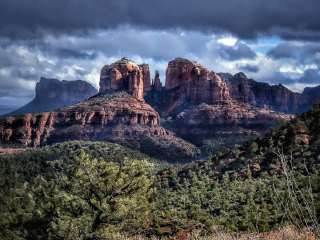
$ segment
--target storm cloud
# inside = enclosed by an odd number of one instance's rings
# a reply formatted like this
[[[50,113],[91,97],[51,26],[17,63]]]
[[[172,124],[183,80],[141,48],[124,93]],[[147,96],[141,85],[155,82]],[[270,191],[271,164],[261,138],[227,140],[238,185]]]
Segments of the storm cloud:
[[[318,11],[320,4],[318,0],[303,1],[299,0],[272,0],[266,1],[240,0],[200,0],[196,1],[190,0],[101,0],[31,0],[27,1],[15,0],[0,0],[0,35],[12,38],[34,38],[49,33],[55,34],[76,33],[82,34],[88,31],[100,29],[105,30],[128,24],[137,27],[153,29],[173,29],[177,28],[185,30],[209,32],[214,31],[229,32],[242,38],[253,38],[259,35],[267,35],[271,34],[280,36],[284,38],[307,39],[320,39],[320,24]]]
[[[276,59],[292,59],[297,61],[302,64],[312,64],[312,63],[320,65],[320,43],[318,42],[300,42],[294,41],[292,42],[285,42],[278,45],[272,49],[268,52],[268,56],[273,58]]]
[[[319,0],[281,0],[260,1],[250,0],[161,0],[54,0],[0,0],[0,103],[6,105],[21,105],[33,97],[35,85],[41,76],[68,80],[83,79],[98,88],[100,70],[105,64],[109,64],[125,56],[139,63],[149,63],[152,73],[156,70],[160,71],[161,79],[164,83],[167,63],[177,57],[187,58],[198,62],[208,68],[217,72],[227,72],[233,74],[242,71],[255,80],[276,84],[281,83],[292,89],[301,91],[304,87],[319,84],[320,54],[320,22],[318,16]]]
[[[239,67],[242,71],[246,72],[255,73],[259,72],[259,67],[255,65],[245,64],[247,65],[240,65]]]
[[[256,54],[249,46],[245,44],[240,42],[241,43],[237,42],[234,46],[231,47],[227,46],[222,47],[220,51],[220,56],[225,59],[231,61],[243,59],[252,59],[256,58]]]

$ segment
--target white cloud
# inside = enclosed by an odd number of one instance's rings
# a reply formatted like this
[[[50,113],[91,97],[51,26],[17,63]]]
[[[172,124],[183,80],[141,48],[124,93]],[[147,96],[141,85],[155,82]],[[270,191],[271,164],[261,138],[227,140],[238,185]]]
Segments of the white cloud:
[[[238,39],[232,36],[227,36],[225,37],[220,38],[216,41],[219,43],[226,46],[231,46],[229,47],[235,46],[238,41]]]

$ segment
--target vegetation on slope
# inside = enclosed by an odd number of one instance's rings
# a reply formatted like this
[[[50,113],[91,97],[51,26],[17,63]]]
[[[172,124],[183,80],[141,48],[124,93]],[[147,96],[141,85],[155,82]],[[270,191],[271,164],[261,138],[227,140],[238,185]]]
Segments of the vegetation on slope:
[[[0,239],[102,239],[116,232],[129,232],[139,233],[147,226],[150,213],[150,189],[153,183],[154,163],[138,153],[113,144],[70,142],[72,143],[61,144],[35,152],[27,152],[20,155],[1,156],[0,222]]]
[[[316,234],[319,229],[320,203],[319,133],[320,106],[302,115],[287,125],[271,132],[264,138],[249,143],[237,149],[217,153],[208,160],[185,165],[162,166],[144,155],[115,144],[101,143],[70,142],[16,155],[0,155],[0,239],[109,239],[120,233],[149,236],[156,235],[169,235],[198,228],[206,233],[214,231],[214,227],[219,226],[228,230],[257,232],[268,231],[291,223],[299,227],[310,227]]]

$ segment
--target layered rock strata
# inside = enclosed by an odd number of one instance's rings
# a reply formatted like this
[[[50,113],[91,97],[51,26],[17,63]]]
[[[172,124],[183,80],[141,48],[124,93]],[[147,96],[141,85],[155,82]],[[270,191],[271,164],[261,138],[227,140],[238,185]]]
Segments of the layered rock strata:
[[[63,108],[53,112],[47,112],[36,114],[28,114],[14,117],[10,117],[0,120],[0,142],[3,144],[13,144],[36,147],[59,142],[74,140],[87,140],[108,141],[122,144],[155,156],[161,158],[178,160],[195,158],[198,153],[196,147],[178,138],[172,133],[159,125],[160,120],[158,114],[151,106],[140,100],[124,92],[119,92],[112,94],[101,94],[75,105]]]
[[[219,146],[231,146],[238,144],[251,138],[263,135],[267,130],[281,122],[286,122],[293,118],[293,115],[290,115],[272,111],[272,110],[264,108],[260,108],[247,104],[235,102],[228,102],[230,103],[214,105],[202,104],[190,107],[179,113],[174,119],[173,126],[178,136],[182,137],[199,146],[205,144],[205,140],[212,139],[219,140],[222,142],[216,144]]]
[[[110,65],[104,66],[101,71],[100,82],[100,88],[99,93],[106,93],[114,91],[120,91],[118,90],[126,91],[130,94],[138,99],[142,100],[144,96],[144,91],[145,87],[150,89],[150,74],[148,65],[139,65],[132,61],[126,58],[122,58],[122,59]]]
[[[258,82],[248,78],[244,73],[238,73],[234,75],[228,74],[219,74],[222,78],[226,80],[229,88],[231,97],[236,100],[240,102],[247,103],[260,107],[267,107],[273,110],[288,113],[300,113],[306,111],[315,103],[316,103],[315,98],[311,98],[306,94],[297,93],[290,90],[282,85],[270,85],[266,83]],[[310,88],[311,91],[314,88]],[[320,97],[320,90],[319,95]]]
[[[228,101],[232,98],[230,98],[229,90],[225,81],[221,79],[219,75],[212,71],[210,71],[199,64],[186,59],[178,58],[168,63],[168,67],[166,73],[166,81],[165,86],[166,90],[170,90],[175,89],[179,90],[177,94],[179,94],[181,98],[186,98],[187,101],[197,104],[202,103],[214,104]]]

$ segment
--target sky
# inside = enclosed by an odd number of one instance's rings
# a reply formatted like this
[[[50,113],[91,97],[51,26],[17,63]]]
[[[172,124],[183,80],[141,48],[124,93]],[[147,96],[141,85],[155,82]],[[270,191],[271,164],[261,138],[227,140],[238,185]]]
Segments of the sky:
[[[124,56],[132,59],[138,63],[149,63],[152,71],[160,70],[161,80],[165,82],[165,72],[168,61],[178,57],[184,57],[198,62],[216,72],[228,72],[234,74],[241,71],[255,80],[272,84],[282,84],[295,91],[302,91],[304,87],[320,85],[320,19],[319,14],[320,4],[319,0],[201,0],[38,0],[0,0],[0,106],[18,107],[33,99],[35,84],[42,77],[69,80],[85,80],[98,88],[100,70],[105,64],[109,64]]]

